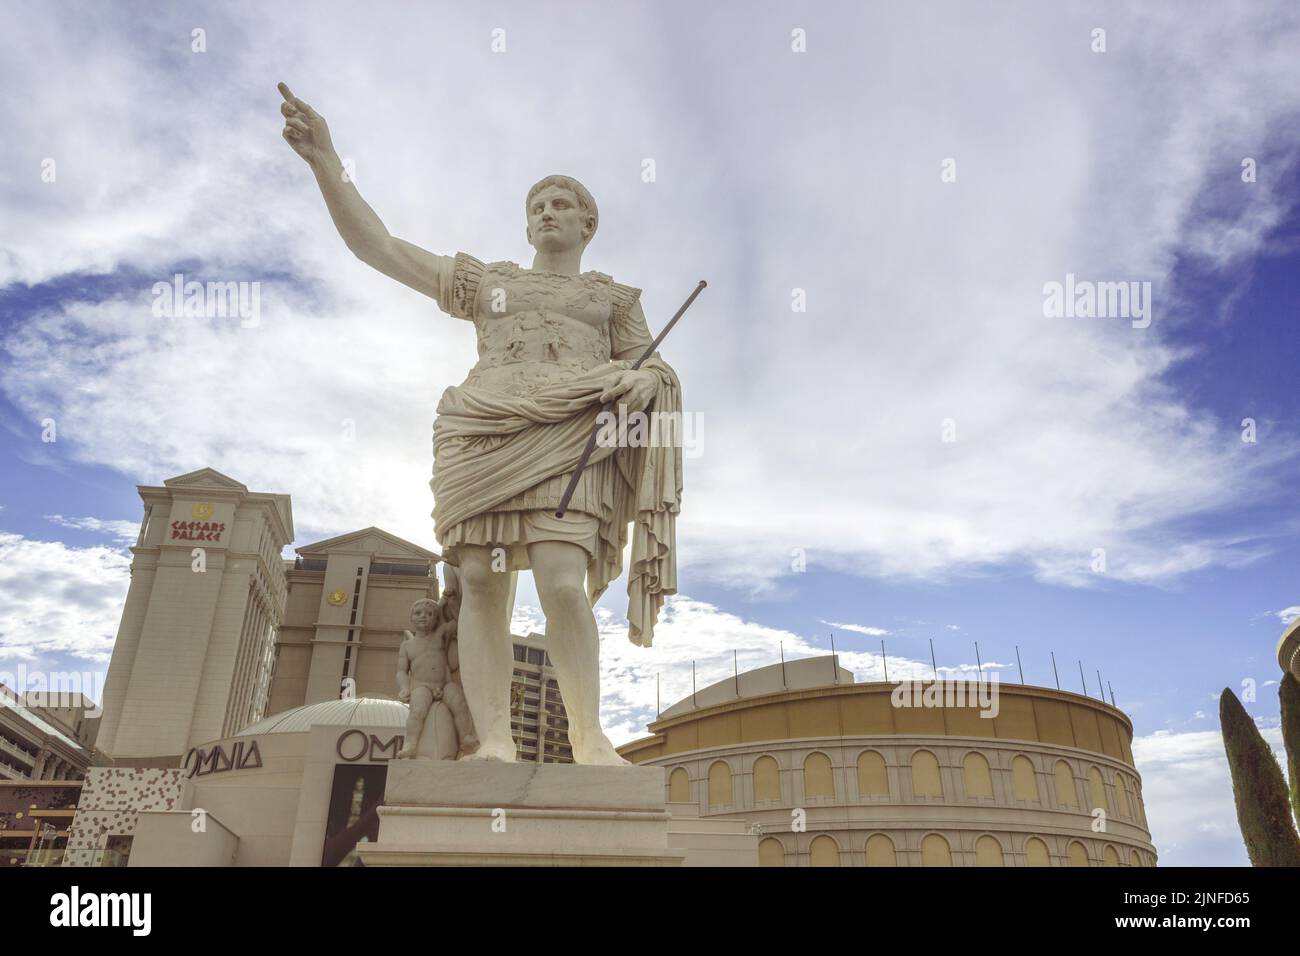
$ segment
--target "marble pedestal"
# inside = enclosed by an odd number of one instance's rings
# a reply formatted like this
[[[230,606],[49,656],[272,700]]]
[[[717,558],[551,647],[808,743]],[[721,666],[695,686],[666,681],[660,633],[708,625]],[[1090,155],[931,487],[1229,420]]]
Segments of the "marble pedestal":
[[[678,866],[685,853],[668,847],[668,814],[665,809],[663,770],[657,767],[519,763],[473,760],[454,761],[417,759],[390,762],[383,805],[378,808],[380,823],[377,841],[356,848],[366,866],[607,866],[611,865]]]

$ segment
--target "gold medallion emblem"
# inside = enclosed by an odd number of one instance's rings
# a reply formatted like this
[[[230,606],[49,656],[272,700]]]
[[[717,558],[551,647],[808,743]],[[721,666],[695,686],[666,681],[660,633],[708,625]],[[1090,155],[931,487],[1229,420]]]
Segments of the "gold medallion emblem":
[[[341,606],[347,602],[347,593],[341,589],[330,592],[327,598],[328,604],[336,607]]]
[[[214,506],[209,503],[194,503],[191,509],[192,519],[200,521],[205,521],[209,519],[214,512]]]

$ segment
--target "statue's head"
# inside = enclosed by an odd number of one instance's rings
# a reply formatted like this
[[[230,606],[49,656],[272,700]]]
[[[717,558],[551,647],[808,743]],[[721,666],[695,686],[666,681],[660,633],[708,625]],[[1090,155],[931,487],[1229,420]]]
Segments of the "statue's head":
[[[598,227],[598,211],[594,198],[580,182],[568,176],[550,175],[539,181],[528,192],[526,202],[527,225],[526,234],[529,242],[539,251],[562,252],[574,248],[586,248]]]
[[[427,598],[416,600],[412,605],[410,611],[410,620],[417,630],[426,631],[431,629],[440,617],[440,602]]]

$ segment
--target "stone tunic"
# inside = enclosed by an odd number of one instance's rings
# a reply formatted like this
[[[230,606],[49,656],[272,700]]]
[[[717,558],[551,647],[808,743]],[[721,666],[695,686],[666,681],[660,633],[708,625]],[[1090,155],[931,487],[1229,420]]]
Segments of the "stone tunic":
[[[529,397],[545,386],[565,382],[601,366],[610,366],[613,358],[636,359],[652,340],[643,319],[631,317],[641,290],[614,282],[610,276],[592,270],[576,276],[523,268],[512,262],[483,263],[466,253],[441,258],[437,302],[446,313],[475,323],[479,359],[462,384],[514,397]],[[574,541],[593,555],[598,520],[609,520],[611,508],[601,489],[610,487],[606,471],[616,465],[611,457],[591,463],[582,473],[564,520],[554,516],[572,472],[555,475],[449,528],[436,528],[439,541],[453,562],[458,544],[503,545],[510,550],[512,567],[528,567],[524,546],[538,540]]]

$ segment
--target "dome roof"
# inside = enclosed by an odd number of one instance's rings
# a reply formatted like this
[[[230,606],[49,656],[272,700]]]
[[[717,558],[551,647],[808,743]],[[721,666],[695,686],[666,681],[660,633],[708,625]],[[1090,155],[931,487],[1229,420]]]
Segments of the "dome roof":
[[[356,698],[323,701],[290,709],[263,719],[240,730],[235,736],[248,736],[284,733],[305,733],[315,725],[404,728],[410,708],[397,700],[366,698]]]

